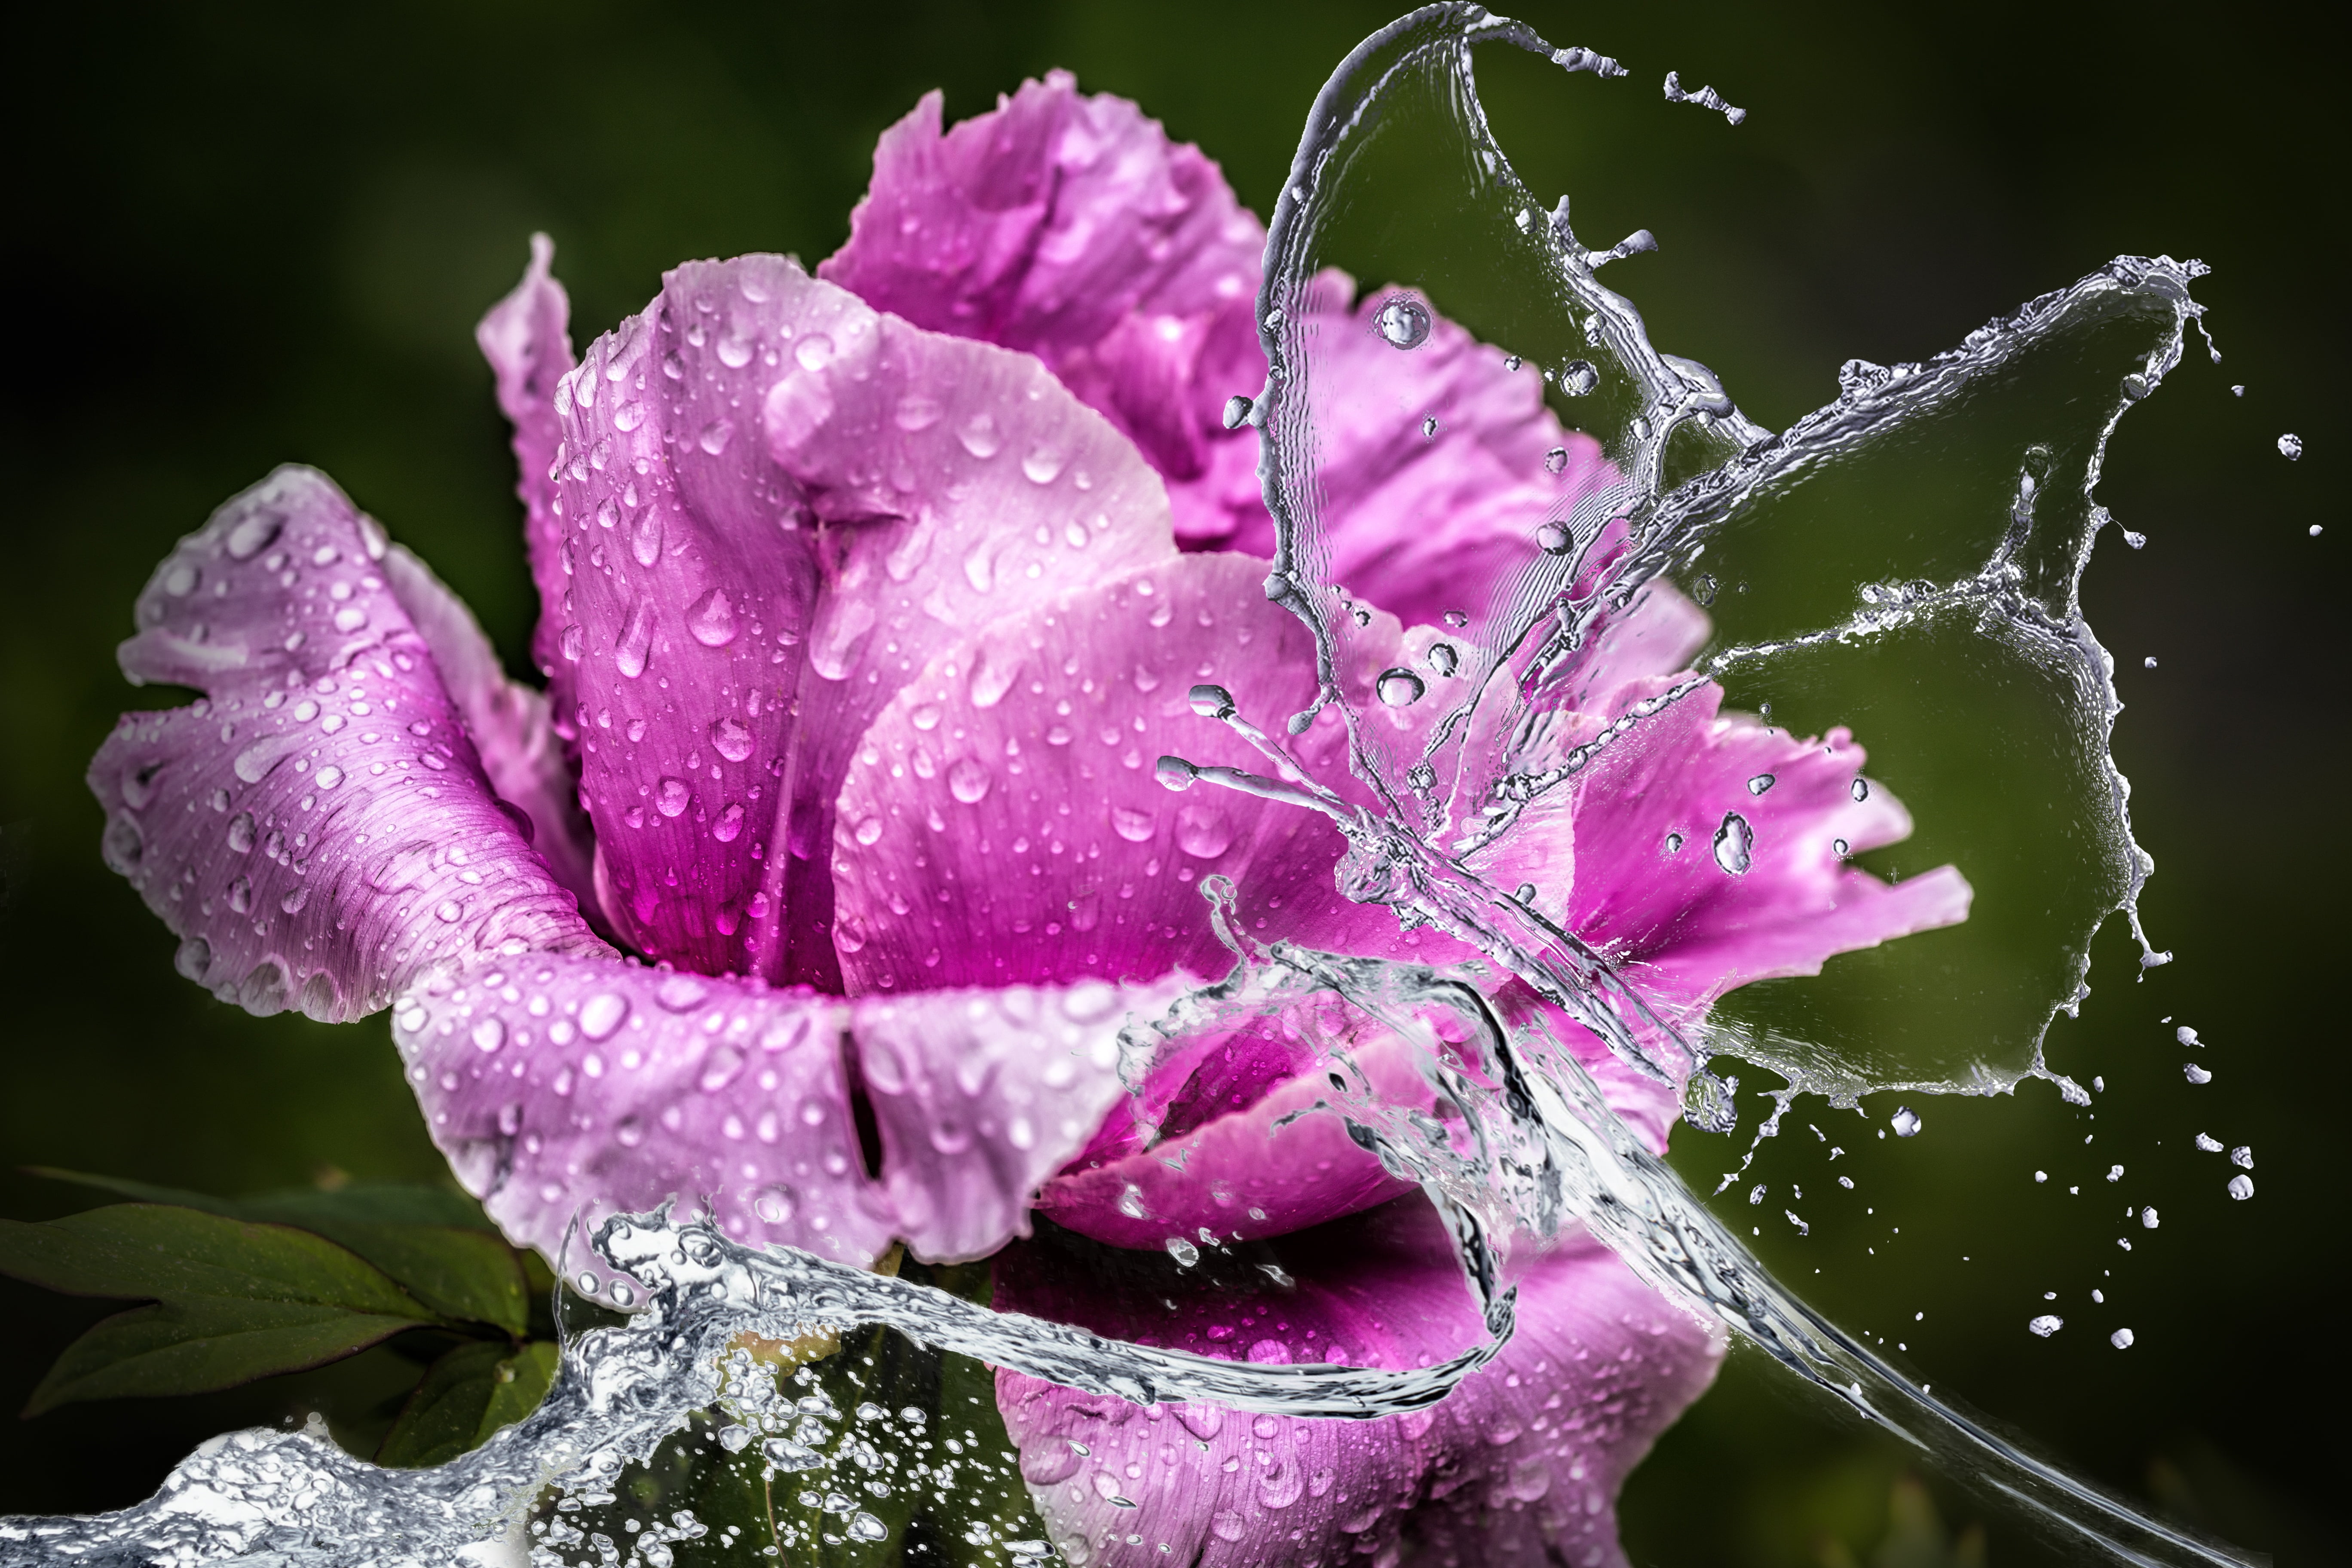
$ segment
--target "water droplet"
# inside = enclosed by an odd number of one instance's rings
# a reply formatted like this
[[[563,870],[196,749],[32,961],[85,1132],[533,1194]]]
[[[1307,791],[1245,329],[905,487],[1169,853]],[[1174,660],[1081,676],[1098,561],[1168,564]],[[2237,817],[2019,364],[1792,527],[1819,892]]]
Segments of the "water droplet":
[[[712,823],[711,837],[720,843],[731,842],[740,834],[745,817],[745,808],[740,803],[730,803],[723,807]]]
[[[1598,375],[1593,364],[1582,360],[1575,360],[1561,367],[1559,376],[1559,384],[1565,395],[1571,396],[1582,396],[1590,394],[1597,386]]]
[[[793,357],[802,369],[813,373],[823,371],[834,360],[835,349],[834,342],[824,332],[811,332],[799,339],[793,349]]]
[[[1848,841],[1843,838],[1832,839],[1832,848],[1835,855],[1842,858],[1846,858],[1850,853],[1850,847]]]
[[[888,1531],[882,1521],[873,1514],[861,1510],[855,1514],[845,1528],[845,1532],[851,1539],[865,1542],[878,1542],[887,1538]]]
[[[1441,642],[1433,645],[1428,653],[1428,662],[1439,676],[1448,678],[1454,676],[1458,668],[1459,658],[1457,651],[1451,644]]]
[[[630,1010],[630,1003],[621,994],[607,992],[592,996],[583,1005],[579,1016],[579,1025],[582,1034],[592,1042],[600,1042],[609,1037],[625,1019]]]
[[[250,813],[240,812],[229,821],[226,830],[226,842],[232,851],[241,854],[250,852],[255,843],[255,821]]]
[[[1776,775],[1768,773],[1756,775],[1748,780],[1747,786],[1752,796],[1759,796],[1770,789],[1777,781]]]
[[[1738,875],[1747,873],[1752,862],[1752,832],[1747,820],[1738,813],[1727,813],[1713,839],[1713,850],[1716,862],[1727,874]]]
[[[2253,1195],[2254,1185],[2250,1177],[2242,1173],[2231,1178],[2227,1184],[2227,1192],[2232,1199],[2242,1201],[2249,1199]]]
[[[2144,1228],[2152,1230],[2159,1227],[2160,1220],[2158,1212],[2154,1206],[2145,1206],[2140,1210],[2139,1219]]]
[[[1890,1126],[1897,1137],[1907,1138],[1916,1135],[1922,1128],[1922,1119],[1908,1107],[1898,1107],[1890,1120]]]
[[[693,605],[688,613],[687,621],[689,631],[698,642],[706,647],[718,648],[731,643],[737,635],[735,611],[723,589],[714,586]]]
[[[2230,1155],[2231,1163],[2243,1169],[2250,1170],[2253,1167],[2253,1159],[2250,1146],[2240,1146],[2231,1150]]]
[[[1234,395],[1227,400],[1223,411],[1222,421],[1224,429],[1234,430],[1247,421],[1254,408],[1254,400],[1247,395]]]
[[[489,1016],[477,1023],[470,1034],[471,1040],[478,1049],[486,1054],[494,1053],[504,1045],[506,1037],[505,1024],[497,1016]]]
[[[656,989],[656,1001],[666,1010],[675,1013],[688,1012],[699,1005],[709,994],[709,985],[698,977],[681,973],[666,976]]]
[[[1865,802],[1870,793],[1870,787],[1866,779],[1857,776],[1853,782],[1850,788],[1851,798],[1857,803]]]
[[[232,559],[239,561],[249,560],[278,538],[283,520],[274,512],[262,511],[248,514],[230,528],[225,541],[225,547]]]
[[[721,417],[704,426],[698,438],[698,445],[706,454],[716,457],[722,453],[731,438],[734,429],[732,421]]]
[[[1193,711],[1200,716],[1221,721],[1234,716],[1236,710],[1234,700],[1227,689],[1214,684],[1203,683],[1192,686],[1188,694],[1188,700]]]
[[[709,727],[708,734],[714,750],[728,761],[740,763],[750,756],[753,748],[753,737],[748,728],[732,717],[721,717]]]
[[[1224,813],[1213,805],[1187,805],[1179,811],[1175,835],[1178,845],[1188,855],[1200,858],[1213,858],[1224,853],[1231,846],[1234,835],[1232,824]]]
[[[870,846],[878,841],[884,832],[884,825],[879,817],[870,816],[859,821],[854,831],[855,841],[862,846]]]
[[[2213,1073],[2196,1063],[2183,1063],[2184,1075],[2188,1082],[2193,1085],[2202,1085],[2211,1082]]]
[[[228,888],[228,901],[233,911],[241,914],[250,911],[252,905],[252,890],[250,879],[241,876],[233,879]]]
[[[2032,1318],[2028,1324],[2029,1331],[2039,1337],[2047,1338],[2058,1331],[2063,1326],[2063,1319],[2053,1314],[2043,1314]]]
[[[314,777],[316,787],[321,791],[331,790],[338,786],[344,777],[342,770],[334,764],[328,764],[320,768]]]
[[[1539,547],[1547,552],[1555,555],[1565,554],[1570,547],[1572,537],[1569,530],[1559,522],[1546,522],[1538,529],[1536,538]]]
[[[1678,833],[1668,833],[1664,842],[1666,854],[1678,854],[1685,841],[1684,836]]]
[[[976,415],[958,431],[959,441],[973,458],[984,460],[992,458],[1002,448],[1003,441],[992,415],[983,412]]]
[[[1422,429],[1424,438],[1433,438],[1439,432],[1440,423],[1436,416],[1428,416],[1423,422]]]
[[[972,758],[967,757],[957,761],[948,769],[948,780],[950,792],[957,800],[967,805],[976,805],[987,795],[992,784],[992,775],[986,765]]]
[[[661,552],[663,535],[663,526],[660,512],[649,507],[635,519],[631,531],[631,548],[634,557],[641,566],[651,567],[658,562]]]
[[[1411,670],[1401,668],[1391,668],[1381,673],[1376,685],[1377,695],[1385,705],[1394,708],[1407,707],[1419,700],[1425,691],[1424,683]]]
[[[200,983],[204,981],[210,966],[212,955],[209,943],[202,937],[191,937],[181,942],[175,951],[173,962],[175,971],[184,978]]]
[[[1132,843],[1148,842],[1155,833],[1155,819],[1148,814],[1127,807],[1114,805],[1109,814],[1114,831],[1124,840]]]
[[[2119,1350],[2130,1348],[2135,1342],[2135,1336],[2131,1328],[2117,1328],[2109,1337],[2111,1345]]]
[[[1378,329],[1388,343],[1401,350],[1414,350],[1427,341],[1433,328],[1428,310],[1416,301],[1402,296],[1391,297],[1383,304],[1376,317]]]
[[[2298,460],[2303,454],[2304,447],[2299,436],[2290,433],[2280,435],[2276,443],[2278,451],[2290,460]]]
[[[654,799],[656,809],[665,817],[677,817],[685,811],[691,799],[691,790],[684,781],[673,776],[665,776],[659,780],[656,787]]]
[[[1244,1540],[1247,1532],[1246,1523],[1237,1511],[1231,1510],[1221,1510],[1213,1514],[1211,1522],[1211,1531],[1218,1539],[1229,1542],[1238,1542]]]
[[[1181,1237],[1166,1237],[1165,1247],[1180,1267],[1189,1268],[1199,1262],[1199,1249],[1193,1243]]]
[[[1162,786],[1172,791],[1180,792],[1189,789],[1198,777],[1198,772],[1192,763],[1181,758],[1171,755],[1162,755],[1155,763],[1155,777]]]
[[[615,667],[623,677],[633,679],[641,676],[648,665],[654,622],[654,607],[650,597],[642,597],[635,605],[615,648]]]
[[[1049,447],[1041,445],[1031,449],[1022,459],[1022,469],[1025,478],[1034,484],[1048,485],[1060,475],[1066,462],[1066,455]]]

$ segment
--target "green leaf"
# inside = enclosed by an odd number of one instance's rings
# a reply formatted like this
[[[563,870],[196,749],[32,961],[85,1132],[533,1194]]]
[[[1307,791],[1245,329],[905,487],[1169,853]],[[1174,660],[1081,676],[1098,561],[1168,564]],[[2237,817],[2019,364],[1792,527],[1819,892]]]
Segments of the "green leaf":
[[[178,1205],[237,1219],[294,1226],[325,1237],[376,1266],[437,1313],[454,1321],[489,1323],[520,1339],[528,1331],[531,1295],[520,1260],[471,1200],[436,1187],[394,1184],[353,1184],[333,1190],[297,1189],[239,1198],[223,1198],[121,1178],[36,1167],[37,1174],[143,1201]]]
[[[27,1173],[52,1180],[112,1193],[138,1201],[175,1205],[236,1217],[320,1229],[323,1224],[338,1221],[360,1224],[445,1226],[497,1234],[477,1201],[443,1187],[417,1184],[353,1183],[334,1189],[292,1188],[237,1198],[227,1198],[119,1177],[32,1165]]]
[[[477,1447],[498,1430],[529,1415],[545,1395],[558,1363],[558,1347],[541,1340],[514,1352],[490,1342],[461,1345],[441,1357],[428,1370],[376,1454],[377,1463],[406,1468],[436,1466]]]
[[[72,1295],[152,1299],[155,1303],[102,1321],[68,1347],[26,1402],[27,1416],[80,1399],[206,1392],[341,1358],[406,1329],[439,1321],[433,1310],[366,1260],[327,1239],[292,1227],[236,1220],[178,1205],[135,1204],[105,1207],[40,1224],[0,1220],[0,1272]]]

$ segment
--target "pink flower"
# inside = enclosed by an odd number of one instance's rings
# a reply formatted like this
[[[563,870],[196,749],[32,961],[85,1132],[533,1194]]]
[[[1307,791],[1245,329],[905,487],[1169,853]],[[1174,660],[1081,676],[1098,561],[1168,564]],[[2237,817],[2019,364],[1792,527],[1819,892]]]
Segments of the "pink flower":
[[[191,706],[126,717],[91,765],[110,859],[179,936],[181,972],[251,1010],[348,1020],[384,1006],[436,1142],[510,1237],[554,1253],[573,1217],[698,1196],[731,1235],[866,1264],[898,1237],[933,1261],[998,1255],[999,1304],[1232,1357],[1417,1365],[1474,1340],[1478,1323],[1433,1210],[1310,1106],[1318,1044],[1242,1034],[1180,1051],[1130,1097],[1115,1072],[1118,1029],[1230,966],[1199,879],[1230,876],[1243,930],[1328,951],[1444,963],[1477,955],[1334,887],[1346,840],[1325,817],[1229,791],[1161,789],[1157,757],[1255,767],[1255,753],[1187,699],[1212,681],[1255,717],[1305,709],[1317,689],[1309,637],[1261,590],[1273,532],[1255,488],[1256,432],[1223,416],[1264,374],[1253,317],[1263,233],[1200,153],[1058,74],[944,134],[936,94],[886,135],[848,245],[816,272],[769,255],[679,267],[653,304],[572,361],[548,246],[480,330],[520,458],[546,696],[507,682],[464,606],[320,474],[281,468],[182,542],[142,594],[125,673],[202,689]],[[1225,1563],[1391,1552],[1405,1531],[1475,1556],[1612,1559],[1620,1479],[1714,1370],[1720,1343],[1591,1242],[1572,1242],[1521,1280],[1517,1338],[1433,1411],[1360,1424],[1135,1409],[1003,1373],[998,1399],[1055,1540]],[[1908,831],[1887,794],[1852,798],[1863,754],[1842,731],[1802,741],[1721,712],[1706,687],[1560,786],[1479,872],[1524,883],[1664,1011],[1690,1017],[1727,989],[1965,915],[1967,886],[1948,868],[1888,889],[1841,860]],[[1356,700],[1388,663],[1427,655],[1446,610],[1530,552],[1546,509],[1597,482],[1599,452],[1545,411],[1537,384],[1447,323],[1405,353],[1373,331],[1380,297],[1333,310],[1352,396],[1323,454],[1337,580],[1368,605],[1387,659],[1341,672]],[[1657,584],[1543,700],[1565,744],[1664,689],[1707,629],[1696,606]],[[1294,1281],[1238,1283],[1205,1263],[1174,1311],[1100,1261],[1202,1227],[1286,1240]],[[1662,1148],[1675,1098],[1558,1018],[1622,1113]],[[1329,711],[1296,747],[1328,787],[1369,808]],[[1358,1039],[1357,1058],[1399,1100],[1430,1095],[1394,1042]],[[1748,827],[1733,860],[1707,846],[1735,807]],[[1405,733],[1426,717],[1357,702]],[[1496,982],[1507,1007],[1540,1006],[1517,982]]]

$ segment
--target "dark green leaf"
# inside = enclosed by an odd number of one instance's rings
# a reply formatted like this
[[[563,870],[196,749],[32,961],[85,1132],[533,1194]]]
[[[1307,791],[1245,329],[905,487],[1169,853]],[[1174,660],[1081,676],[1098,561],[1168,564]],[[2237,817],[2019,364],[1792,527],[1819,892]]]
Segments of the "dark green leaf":
[[[517,1252],[499,1237],[472,1230],[436,1226],[359,1224],[339,1220],[310,1226],[378,1267],[439,1314],[454,1321],[489,1323],[520,1339],[527,1331],[531,1300]]]
[[[31,1173],[57,1181],[117,1194],[138,1201],[176,1205],[240,1218],[291,1225],[326,1233],[325,1225],[338,1221],[355,1224],[450,1226],[497,1234],[476,1201],[444,1187],[416,1184],[354,1183],[332,1189],[297,1187],[233,1199],[106,1175],[37,1166],[27,1168]]]
[[[478,1447],[498,1430],[530,1414],[546,1393],[558,1363],[558,1348],[550,1342],[535,1342],[516,1352],[488,1342],[462,1345],[443,1355],[427,1372],[377,1453],[378,1463],[406,1468],[434,1467]]]
[[[68,1348],[26,1403],[28,1415],[76,1400],[209,1391],[345,1356],[405,1329],[438,1321],[430,1309],[367,1261],[329,1240],[292,1227],[236,1220],[177,1205],[137,1204],[106,1207],[40,1224],[0,1220],[0,1271],[69,1294],[153,1300],[156,1303],[103,1321]]]
[[[378,1267],[436,1312],[453,1321],[488,1322],[518,1338],[527,1332],[530,1298],[520,1260],[488,1224],[476,1202],[441,1188],[412,1184],[355,1184],[334,1190],[296,1189],[237,1198],[224,1198],[120,1178],[37,1167],[34,1173],[148,1202],[179,1205],[236,1219],[295,1226],[323,1236]]]

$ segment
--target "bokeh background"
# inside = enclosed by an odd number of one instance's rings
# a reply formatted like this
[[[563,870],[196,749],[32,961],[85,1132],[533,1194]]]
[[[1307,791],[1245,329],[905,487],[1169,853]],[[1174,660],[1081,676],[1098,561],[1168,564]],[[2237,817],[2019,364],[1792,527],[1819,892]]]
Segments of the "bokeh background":
[[[1514,147],[1525,173],[1571,167],[1587,238],[1652,227],[1664,247],[1615,271],[1664,347],[1706,361],[1754,416],[1777,428],[1833,395],[1840,361],[1916,359],[2121,251],[2201,257],[2222,366],[2189,361],[2120,432],[2100,496],[2149,546],[2101,550],[2085,587],[2091,619],[2123,666],[2117,751],[2158,873],[2142,902],[2155,942],[2179,958],[2137,984],[2126,936],[2103,935],[2089,1004],[2050,1037],[2055,1066],[2107,1083],[2094,1129],[2042,1084],[1995,1100],[1928,1102],[1929,1133],[1902,1143],[1847,1137],[1868,1203],[1819,1205],[1811,1237],[1763,1236],[1764,1257],[1843,1321],[1885,1335],[1924,1376],[2105,1482],[2289,1564],[2347,1561],[2341,1182],[2346,731],[2337,671],[2343,561],[2344,133],[2322,56],[2296,15],[2250,5],[1762,5],[1700,0],[1670,7],[1526,7],[1547,35],[1623,58],[1625,114],[1577,147]],[[0,1214],[44,1218],[89,1200],[17,1168],[51,1163],[228,1193],[350,1177],[440,1179],[381,1019],[341,1029],[228,1010],[172,974],[172,939],[101,863],[81,767],[121,708],[164,700],[121,685],[111,654],[151,565],[218,501],[286,459],[322,467],[466,595],[518,671],[531,613],[508,453],[470,328],[518,274],[532,228],[552,232],[583,339],[641,306],[676,260],[771,248],[817,260],[842,241],[877,133],[935,86],[960,117],[1051,66],[1139,100],[1265,211],[1323,77],[1389,11],[1379,4],[638,5],[571,4],[48,8],[11,26],[7,280],[18,345],[0,445],[7,479],[0,657]],[[1742,1353],[1631,1484],[1625,1539],[1639,1564],[1869,1563],[1885,1546],[1906,1458]],[[354,1421],[400,1379],[386,1352],[213,1399],[78,1406],[26,1423],[0,1412],[0,1512],[95,1510],[137,1500],[202,1436],[312,1408]],[[12,1413],[58,1349],[108,1308],[0,1282],[0,1409]],[[2119,1354],[2097,1333],[2026,1334],[2048,1288],[2078,1298],[2101,1269],[2138,1343]],[[1929,1476],[1945,1523],[1981,1522],[1996,1564],[2063,1560],[2014,1521]],[[2125,1257],[2101,1173],[2114,1161],[2165,1219]],[[2256,1200],[2229,1203],[2220,1159],[2188,1148],[2205,1131],[2256,1150]],[[1657,100],[1668,68],[1748,109],[1743,127]],[[1705,1191],[1745,1143],[1684,1135],[1675,1159]],[[2214,1083],[2185,1085],[2167,1016],[2198,1024]]]

